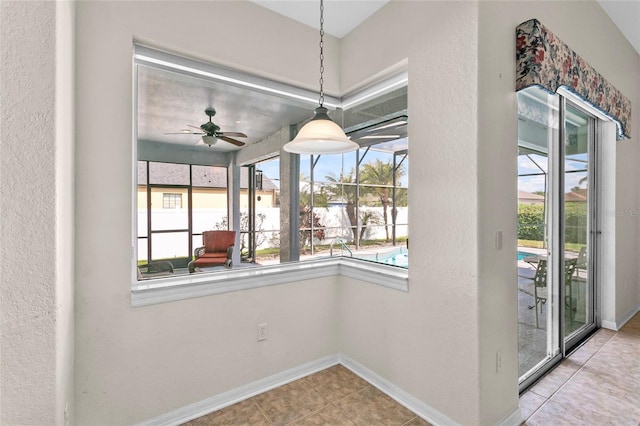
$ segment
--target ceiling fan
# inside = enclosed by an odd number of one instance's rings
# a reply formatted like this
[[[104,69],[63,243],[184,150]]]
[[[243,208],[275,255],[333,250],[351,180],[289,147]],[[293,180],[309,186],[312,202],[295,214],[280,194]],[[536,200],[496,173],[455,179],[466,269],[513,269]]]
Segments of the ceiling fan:
[[[222,140],[237,146],[243,147],[246,144],[229,136],[247,138],[246,134],[238,132],[220,132],[220,127],[212,122],[212,117],[216,114],[216,110],[211,107],[207,107],[204,112],[209,117],[209,121],[203,124],[199,127],[189,125],[187,126],[199,130],[197,131],[191,131],[187,129],[180,132],[164,133],[167,134],[185,134],[202,135],[201,142],[210,146],[216,144],[218,140]]]

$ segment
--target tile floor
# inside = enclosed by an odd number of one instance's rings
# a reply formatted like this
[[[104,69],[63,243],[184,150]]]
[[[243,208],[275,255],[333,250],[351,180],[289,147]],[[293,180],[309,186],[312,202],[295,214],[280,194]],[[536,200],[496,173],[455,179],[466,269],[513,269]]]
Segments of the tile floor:
[[[640,426],[640,313],[635,315],[619,332],[601,329],[561,364],[520,397],[520,405],[526,426],[599,425],[619,425]],[[222,425],[236,426],[271,425],[388,426],[423,426],[429,424],[342,366],[337,365],[189,422],[187,426]]]
[[[520,405],[526,425],[552,425],[556,426],[569,425],[621,425],[640,426],[640,313],[638,313],[618,332],[602,329],[552,371],[520,397]]]
[[[186,423],[187,426],[224,425],[234,426],[249,425],[284,425],[377,426],[426,426],[430,424],[366,382],[341,365],[337,365],[311,375]]]

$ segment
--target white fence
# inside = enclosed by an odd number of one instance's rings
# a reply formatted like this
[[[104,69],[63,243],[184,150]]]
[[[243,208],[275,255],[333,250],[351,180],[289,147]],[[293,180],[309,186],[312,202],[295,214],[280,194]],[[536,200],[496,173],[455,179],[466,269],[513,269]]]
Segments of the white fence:
[[[314,239],[314,244],[329,244],[336,236],[348,242],[353,242],[353,235],[350,222],[345,207],[334,206],[326,208],[318,208],[313,211],[318,217],[321,225],[325,228],[325,235],[323,240]],[[188,249],[188,236],[186,232],[155,233],[153,237],[153,258],[158,259],[180,258],[189,256]],[[264,208],[255,210],[258,217],[257,231],[264,233],[266,238],[257,238],[260,243],[259,249],[279,246],[280,214],[280,208]],[[187,209],[158,209],[152,211],[154,231],[177,229],[187,229],[188,225]],[[193,232],[198,234],[206,230],[216,229],[227,217],[227,209],[219,209],[193,209]],[[368,207],[359,209],[361,217],[364,211],[372,214],[375,219],[367,224],[362,239],[382,239],[386,238],[382,207]],[[408,237],[408,207],[397,208],[397,220],[396,237]],[[147,236],[147,219],[146,210],[138,210],[138,236]],[[137,256],[139,260],[147,260],[147,239],[138,239],[138,251]],[[193,238],[193,247],[202,246],[202,238],[199,234]],[[391,207],[387,211],[389,224],[391,221]],[[393,230],[389,225],[389,237]]]

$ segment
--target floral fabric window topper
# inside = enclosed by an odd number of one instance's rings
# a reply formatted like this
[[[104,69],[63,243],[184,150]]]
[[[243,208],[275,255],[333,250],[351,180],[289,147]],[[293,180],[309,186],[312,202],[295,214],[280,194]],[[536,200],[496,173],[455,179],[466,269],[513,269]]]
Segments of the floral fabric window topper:
[[[625,139],[630,138],[631,130],[631,103],[625,96],[584,60],[536,19],[532,19],[519,25],[516,29],[516,92],[534,85],[539,86],[554,94],[561,85],[568,89],[602,112],[616,121],[618,129],[618,139]]]

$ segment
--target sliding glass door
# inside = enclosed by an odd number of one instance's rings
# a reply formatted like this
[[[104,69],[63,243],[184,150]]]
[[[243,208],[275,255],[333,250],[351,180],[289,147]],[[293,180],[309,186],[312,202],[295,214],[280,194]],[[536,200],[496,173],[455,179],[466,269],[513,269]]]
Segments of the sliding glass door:
[[[564,282],[564,322],[563,333],[565,340],[565,351],[569,351],[587,334],[595,328],[595,289],[592,271],[596,269],[590,260],[595,251],[596,221],[596,182],[594,165],[596,164],[595,135],[595,119],[575,106],[566,102],[564,110],[564,153],[563,158],[564,180],[564,261],[565,265]]]
[[[595,328],[595,292],[593,256],[595,249],[594,243],[595,205],[595,119],[563,98],[534,87],[518,92],[518,294],[519,370],[521,385],[525,387],[534,382]]]

